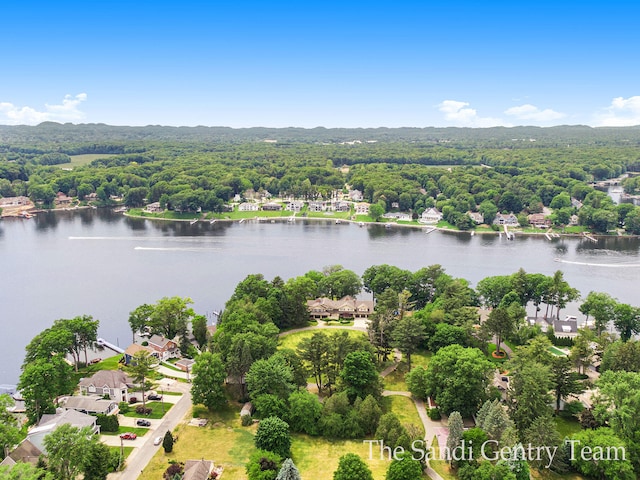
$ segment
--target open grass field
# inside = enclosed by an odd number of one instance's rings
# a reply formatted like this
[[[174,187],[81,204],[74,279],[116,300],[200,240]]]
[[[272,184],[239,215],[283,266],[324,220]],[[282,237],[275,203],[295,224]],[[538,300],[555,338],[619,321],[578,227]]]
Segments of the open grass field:
[[[407,397],[394,395],[395,396],[384,397],[383,402],[387,404],[390,409],[398,418],[403,425],[415,425],[418,429],[420,433],[420,438],[424,437],[424,428],[417,411],[414,401],[410,398]]]
[[[582,430],[580,423],[574,418],[569,419],[558,416],[554,418],[557,428],[561,438],[569,436]]]
[[[157,419],[161,419],[164,415],[174,404],[167,402],[161,403],[163,402],[153,401],[151,402],[146,402],[146,408],[152,408],[152,413],[148,415],[144,416],[140,414],[135,412],[135,406],[132,406],[130,411],[122,415],[127,417],[140,418]]]
[[[332,329],[326,328],[328,329],[317,329],[298,332],[290,334],[280,337],[279,342],[279,348],[285,349],[286,348],[295,350],[298,344],[304,339],[312,337],[313,334],[317,332],[323,332],[328,335],[331,335],[335,331],[340,331],[339,328]],[[353,338],[363,337],[366,333],[354,330],[343,330],[347,331],[349,336]]]
[[[120,426],[118,432],[101,432],[102,435],[116,436],[127,432],[134,433],[139,437],[143,436],[149,432],[149,428],[136,427],[132,427]]]
[[[55,165],[59,168],[71,168],[88,164],[97,159],[101,159],[113,157],[117,155],[103,154],[84,154],[82,155],[76,155],[70,156],[72,162],[68,163]]]
[[[205,427],[194,427],[182,424],[173,432],[179,439],[174,445],[173,453],[165,454],[161,448],[138,478],[141,480],[157,480],[167,468],[169,460],[182,461],[193,459],[209,459],[224,467],[223,478],[227,480],[245,480],[246,476],[244,467],[250,456],[255,451],[254,440],[256,425],[242,428],[239,417],[240,406],[235,404],[213,414],[197,407],[194,411],[194,416],[209,418],[209,424]],[[369,445],[358,441],[331,441],[326,439],[297,434],[293,435],[292,456],[304,479],[331,480],[340,457],[346,453],[352,452],[361,456],[373,472],[375,480],[384,480],[389,461],[379,459],[379,452],[374,451],[374,459],[369,462]]]

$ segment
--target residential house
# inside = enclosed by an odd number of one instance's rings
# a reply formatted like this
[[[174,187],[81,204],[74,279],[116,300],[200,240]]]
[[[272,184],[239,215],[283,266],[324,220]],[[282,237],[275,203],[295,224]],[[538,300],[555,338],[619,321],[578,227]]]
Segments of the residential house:
[[[59,191],[56,195],[54,202],[55,205],[68,205],[72,203],[73,199],[72,197],[68,197],[65,193]]]
[[[262,205],[262,210],[265,211],[278,211],[282,210],[282,205],[278,203],[273,202],[269,202]]]
[[[159,356],[157,352],[151,348],[134,343],[129,346],[124,352],[124,364],[128,366],[132,363],[133,358],[135,354],[141,351],[144,351],[155,357],[159,359]]]
[[[184,472],[182,480],[208,480],[210,475],[213,470],[214,463],[210,460],[203,460],[186,460],[184,467]]]
[[[326,204],[324,201],[310,201],[308,204],[308,211],[313,212],[322,212],[326,210],[327,209]]]
[[[551,225],[551,219],[547,216],[542,213],[536,213],[534,214],[530,214],[527,218],[530,224],[535,227],[540,228],[549,228]]]
[[[112,400],[108,400],[96,395],[90,395],[86,396],[73,396],[67,397],[61,407],[67,410],[72,410],[91,415],[101,414],[106,415],[113,414],[117,414],[118,410],[118,404]]]
[[[160,202],[152,202],[154,203],[147,204],[144,209],[146,212],[153,213],[160,213],[164,212],[164,208],[160,207]]]
[[[239,211],[258,211],[259,209],[259,205],[255,203],[248,202],[244,202],[239,205],[238,210]]]
[[[411,214],[402,212],[387,212],[389,213],[385,213],[382,217],[388,219],[395,219],[399,221],[412,221],[412,217]]]
[[[479,225],[480,224],[484,223],[484,217],[482,213],[478,212],[474,212],[469,211],[467,214],[474,222],[474,223]]]
[[[85,196],[85,200],[90,202],[93,201],[97,201],[98,199],[97,193],[93,192]]]
[[[493,224],[499,225],[516,226],[520,226],[517,218],[513,213],[505,214],[498,213],[494,219]]]
[[[569,226],[575,226],[579,225],[579,216],[574,214],[575,215],[571,215],[570,219]]]
[[[0,466],[12,466],[18,463],[30,463],[37,466],[40,456],[43,454],[42,450],[35,445],[26,437],[13,451],[11,451],[0,464]]]
[[[7,207],[21,206],[25,206],[32,205],[30,199],[25,196],[19,196],[15,197],[6,197],[0,198],[0,208]]]
[[[44,442],[44,438],[50,433],[60,426],[66,424],[79,428],[90,427],[94,434],[100,434],[100,427],[97,423],[97,417],[89,415],[73,410],[65,410],[61,412],[53,414],[44,414],[41,418],[37,426],[29,431],[27,435],[27,439],[42,452],[46,453]]]
[[[175,366],[181,370],[185,372],[191,372],[195,361],[191,359],[183,358],[176,362]]]
[[[360,190],[354,189],[356,190],[350,190],[348,195],[350,199],[354,202],[362,202],[364,198],[363,194]]]
[[[127,374],[119,370],[102,370],[97,372],[91,377],[81,379],[79,383],[81,395],[90,395],[107,396],[111,399],[117,402],[128,402],[131,395],[130,391],[134,386],[133,381]]]
[[[580,200],[577,199],[572,197],[571,199],[571,203],[574,208],[578,209],[582,208],[583,204]]]
[[[553,320],[553,325],[554,333],[556,337],[574,337],[578,335],[578,330],[577,317],[568,315],[562,320],[555,318]]]
[[[287,201],[285,204],[285,210],[291,211],[294,212],[300,212],[304,206],[304,202],[300,201],[290,200],[292,201]]]
[[[392,202],[391,204],[391,208],[394,209],[398,209],[399,207],[399,202]]]
[[[335,201],[337,202],[332,202],[331,206],[332,210],[336,211],[337,212],[349,212],[351,208],[351,204],[347,202],[343,201]]]
[[[362,203],[357,203],[355,206],[355,211],[356,215],[368,215],[369,213],[370,204],[365,202],[360,202]]]
[[[374,312],[374,305],[373,301],[359,300],[349,296],[345,296],[339,300],[334,300],[324,297],[307,301],[307,305],[311,317],[317,319],[322,319],[331,317],[366,318]]]
[[[432,207],[424,211],[421,216],[419,220],[420,223],[430,224],[434,224],[439,222],[443,217],[442,213],[437,210],[437,209]]]
[[[160,361],[165,361],[171,358],[176,358],[180,356],[178,346],[175,342],[164,337],[156,334],[151,336],[148,340],[148,345],[157,355]]]

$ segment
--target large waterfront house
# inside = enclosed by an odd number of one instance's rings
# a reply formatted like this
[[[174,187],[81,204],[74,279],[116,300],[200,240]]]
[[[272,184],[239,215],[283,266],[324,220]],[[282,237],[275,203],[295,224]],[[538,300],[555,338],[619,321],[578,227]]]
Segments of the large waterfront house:
[[[498,225],[519,226],[518,218],[512,213],[506,214],[498,213],[494,219],[493,224]]]
[[[15,197],[6,197],[0,198],[0,208],[4,207],[27,206],[32,205],[32,204],[29,198],[25,196],[19,196]]]
[[[326,210],[327,208],[326,203],[323,201],[311,201],[309,202],[308,203],[308,210],[311,212],[321,212]]]
[[[53,414],[44,414],[41,418],[37,426],[31,429],[27,435],[27,439],[36,447],[45,454],[44,438],[50,433],[60,426],[66,424],[79,428],[90,427],[93,434],[100,434],[100,427],[97,423],[97,416],[88,415],[74,410],[66,410]]]
[[[96,395],[89,395],[85,396],[70,396],[63,400],[62,407],[66,410],[72,410],[91,415],[103,414],[104,415],[117,414],[118,410],[118,404],[113,400],[104,399],[100,396]]]
[[[474,223],[479,225],[480,224],[484,223],[484,217],[482,213],[478,212],[474,212],[468,211],[467,214],[473,221]]]
[[[269,203],[264,203],[262,206],[262,210],[265,211],[278,211],[282,210],[282,204],[274,202],[267,202]]]
[[[324,297],[307,301],[307,305],[311,318],[317,319],[336,318],[367,318],[374,312],[374,305],[373,301],[359,300],[350,296],[346,296],[338,300],[334,300]]]
[[[360,202],[362,203],[357,203],[355,206],[355,211],[356,215],[368,215],[369,213],[370,204],[365,202]]]
[[[132,362],[135,354],[142,351],[147,352],[150,356],[154,356],[155,358],[159,359],[159,354],[153,349],[147,346],[145,346],[135,343],[133,343],[125,350],[123,355],[124,357],[124,364],[128,366],[133,363]]]
[[[128,402],[130,397],[136,395],[131,395],[130,390],[134,388],[133,380],[125,373],[119,370],[100,370],[90,377],[81,379],[79,383],[80,391],[82,395],[96,395],[104,397],[107,396],[112,400],[119,402]]]
[[[239,204],[238,211],[258,211],[260,206],[256,203],[246,202]]]
[[[180,356],[178,346],[175,342],[164,337],[159,335],[152,335],[148,340],[148,347],[154,351],[159,360],[164,361],[168,360],[170,358],[176,358]]]
[[[423,212],[419,220],[420,223],[429,224],[435,224],[442,220],[443,216],[441,212],[434,208],[429,208]]]
[[[154,202],[147,204],[144,209],[144,211],[151,213],[160,213],[164,212],[164,208],[161,207],[160,202]]]
[[[304,206],[304,202],[300,201],[292,200],[285,202],[285,210],[296,212],[300,212],[303,208]]]
[[[547,228],[551,226],[551,219],[547,216],[542,213],[536,213],[534,214],[530,214],[527,218],[530,224],[535,227],[542,228]]]

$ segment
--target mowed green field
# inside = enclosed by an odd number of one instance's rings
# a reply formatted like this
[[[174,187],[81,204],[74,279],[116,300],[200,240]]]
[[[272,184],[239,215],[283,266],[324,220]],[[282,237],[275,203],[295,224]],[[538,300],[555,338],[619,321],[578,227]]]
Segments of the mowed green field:
[[[76,155],[70,156],[72,162],[63,164],[58,164],[57,167],[62,168],[71,168],[88,164],[97,159],[110,158],[116,156],[111,154],[84,154],[80,155]]]

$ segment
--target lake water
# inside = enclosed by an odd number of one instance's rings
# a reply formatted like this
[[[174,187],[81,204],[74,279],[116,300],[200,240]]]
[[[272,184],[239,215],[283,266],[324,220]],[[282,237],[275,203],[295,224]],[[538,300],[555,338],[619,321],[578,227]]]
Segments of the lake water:
[[[141,303],[153,303],[164,296],[187,296],[193,299],[195,311],[212,319],[212,312],[222,308],[238,282],[250,273],[263,273],[270,281],[276,274],[285,279],[333,264],[339,264],[360,274],[371,265],[386,263],[413,271],[439,262],[450,275],[470,280],[473,286],[483,277],[515,273],[519,268],[549,275],[560,268],[572,286],[585,295],[591,290],[608,292],[622,301],[638,305],[638,280],[640,276],[640,240],[627,238],[606,238],[595,243],[579,238],[548,239],[520,236],[511,242],[498,235],[427,233],[420,229],[374,226],[359,227],[355,224],[321,221],[217,223],[200,222],[195,224],[132,219],[108,210],[88,210],[73,212],[42,213],[30,220],[6,219],[0,221],[0,265],[2,276],[0,291],[0,323],[4,354],[0,369],[0,383],[16,383],[24,354],[24,348],[31,338],[58,319],[87,314],[100,320],[99,335],[125,349],[132,337],[127,322],[128,313]]]

